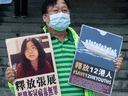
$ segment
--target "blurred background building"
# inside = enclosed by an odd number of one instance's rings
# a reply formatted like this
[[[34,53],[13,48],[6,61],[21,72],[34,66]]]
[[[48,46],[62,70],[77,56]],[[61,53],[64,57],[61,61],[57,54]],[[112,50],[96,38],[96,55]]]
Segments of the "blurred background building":
[[[115,81],[113,88],[113,91],[112,96],[128,96],[128,0],[70,0],[71,8],[71,25],[69,26],[73,27],[78,34],[79,35],[81,27],[82,23],[83,24],[94,27],[119,35],[123,36],[123,43],[121,51],[122,54],[124,59],[123,64],[121,71],[116,74]],[[5,41],[5,39],[10,38],[12,38],[22,36],[37,34],[42,32],[42,28],[44,25],[42,18],[41,9],[42,1],[44,0],[28,0],[28,14],[27,18],[23,18],[19,17],[17,18],[13,18],[14,12],[14,1],[10,4],[4,5],[0,5],[0,96],[14,96],[11,92],[8,86],[5,76],[5,72],[7,67],[8,59],[7,51]],[[104,96],[101,94],[96,92],[96,96]]]

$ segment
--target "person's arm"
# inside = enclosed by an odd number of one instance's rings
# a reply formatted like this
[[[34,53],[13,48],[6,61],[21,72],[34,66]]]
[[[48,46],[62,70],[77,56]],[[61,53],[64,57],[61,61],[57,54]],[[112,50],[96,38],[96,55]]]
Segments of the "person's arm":
[[[6,80],[8,81],[8,85],[12,93],[15,94],[14,87],[14,85],[12,85],[16,77],[16,73],[13,68],[10,68],[10,64],[8,62],[8,66],[9,66],[7,69],[5,73]]]
[[[12,93],[15,94],[14,88],[14,84],[13,86],[12,84],[8,82],[8,85]]]
[[[94,91],[90,90],[85,88],[84,90],[84,94],[86,95],[83,96],[95,96]]]

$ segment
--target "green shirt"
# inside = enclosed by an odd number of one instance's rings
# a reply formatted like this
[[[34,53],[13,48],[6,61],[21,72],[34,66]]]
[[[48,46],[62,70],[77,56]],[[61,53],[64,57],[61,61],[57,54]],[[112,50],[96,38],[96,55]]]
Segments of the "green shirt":
[[[95,96],[94,92],[90,90],[81,88],[79,87],[77,87],[68,83],[68,81],[72,65],[74,58],[75,53],[77,44],[79,38],[77,34],[75,32],[71,27],[68,27],[68,36],[64,41],[63,43],[57,38],[52,35],[51,36],[52,41],[52,45],[54,53],[55,60],[57,69],[58,75],[60,86],[62,96]],[[46,34],[47,32],[47,28],[45,25],[43,29]],[[14,86],[12,89],[14,90]]]

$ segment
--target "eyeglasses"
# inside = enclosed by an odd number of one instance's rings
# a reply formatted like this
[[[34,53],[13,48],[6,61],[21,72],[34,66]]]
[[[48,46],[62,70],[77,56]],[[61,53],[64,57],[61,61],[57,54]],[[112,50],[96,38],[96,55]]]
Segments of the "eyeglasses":
[[[34,51],[38,48],[37,47],[33,46],[29,48],[25,48],[25,52],[29,52],[29,50]]]
[[[50,10],[46,12],[52,12],[50,13],[56,14],[60,12],[58,9],[52,9],[54,10]],[[68,9],[64,9],[60,11],[64,13],[69,13],[71,11]]]

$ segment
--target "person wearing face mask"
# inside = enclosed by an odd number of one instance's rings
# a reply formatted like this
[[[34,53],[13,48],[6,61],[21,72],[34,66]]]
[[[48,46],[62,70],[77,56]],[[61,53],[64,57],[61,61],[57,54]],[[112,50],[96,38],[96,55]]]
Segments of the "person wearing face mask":
[[[74,30],[73,28],[69,27],[70,23],[70,5],[68,0],[44,0],[43,4],[42,5],[42,15],[45,25],[43,28],[43,33],[50,33],[51,37],[54,54],[56,64],[57,68],[58,75],[61,91],[62,96],[95,96],[94,91],[84,88],[77,87],[68,83],[68,81],[72,65],[74,58],[75,53],[78,41],[79,38],[77,34]],[[120,55],[118,59],[114,62],[116,69],[117,67],[117,73],[121,68],[123,59],[121,56],[123,55]],[[6,79],[8,77],[11,79],[7,79],[8,82],[12,82],[14,80],[15,76],[13,69],[10,69],[10,73],[14,74],[12,75],[14,76],[8,75],[6,75]],[[11,90],[14,94],[14,86],[9,83],[8,83]]]

